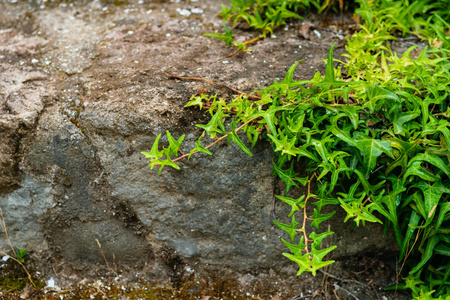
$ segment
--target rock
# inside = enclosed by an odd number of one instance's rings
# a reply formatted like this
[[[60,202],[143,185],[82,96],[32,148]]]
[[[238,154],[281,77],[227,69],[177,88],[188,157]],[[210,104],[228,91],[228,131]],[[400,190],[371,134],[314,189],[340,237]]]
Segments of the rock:
[[[288,208],[282,203],[273,203],[274,193],[280,193],[280,183],[271,177],[273,152],[269,143],[260,143],[252,151],[254,157],[249,157],[235,145],[220,144],[212,148],[213,156],[198,155],[180,164],[181,170],[164,169],[160,176],[149,168],[141,152],[149,150],[157,135],[162,134],[161,143],[168,143],[164,133],[168,130],[177,138],[183,133],[189,138],[182,150],[188,152],[201,132],[193,124],[207,122],[208,118],[196,108],[183,107],[192,94],[205,90],[220,97],[232,98],[231,92],[203,82],[169,80],[167,73],[185,76],[206,78],[240,88],[246,93],[284,78],[288,66],[305,57],[294,76],[295,80],[310,78],[325,66],[316,64],[326,58],[329,47],[336,37],[323,31],[324,42],[319,48],[315,42],[297,40],[295,31],[279,30],[276,39],[267,39],[253,46],[253,52],[232,56],[225,65],[218,59],[232,52],[219,41],[203,37],[203,33],[219,29],[216,16],[221,4],[209,0],[197,8],[204,10],[204,16],[180,16],[177,10],[187,3],[143,3],[135,1],[119,6],[96,1],[86,6],[50,4],[40,11],[24,3],[12,4],[0,3],[0,35],[0,203],[13,245],[31,252],[48,251],[54,265],[69,265],[71,270],[94,270],[114,261],[120,269],[147,270],[150,278],[182,276],[185,264],[204,274],[221,268],[235,272],[265,272],[273,268],[282,276],[295,274],[293,264],[283,257],[284,246],[280,241],[282,231],[273,225],[274,210],[279,221],[287,221]],[[392,253],[394,240],[381,237],[382,227],[373,224],[350,232],[341,215],[324,224],[337,233],[328,242],[340,246],[332,255],[337,260],[359,255]],[[12,16],[24,11],[32,15],[28,30],[21,29],[19,21]],[[2,249],[9,248],[5,241],[1,240]],[[251,33],[241,31],[242,35],[251,38]]]
[[[51,194],[51,186],[47,183],[39,182],[30,177],[25,177],[21,184],[21,187],[12,192],[5,195],[0,195],[0,201],[2,210],[10,241],[5,238],[0,239],[0,249],[10,252],[10,242],[17,249],[23,249],[41,252],[48,251],[48,244],[44,236],[45,232],[42,227],[41,219],[48,209],[53,206],[53,198]]]

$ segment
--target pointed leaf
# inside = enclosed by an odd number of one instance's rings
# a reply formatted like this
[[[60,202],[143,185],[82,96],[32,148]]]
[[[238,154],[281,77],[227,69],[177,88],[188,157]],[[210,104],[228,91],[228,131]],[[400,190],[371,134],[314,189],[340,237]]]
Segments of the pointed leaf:
[[[232,132],[228,133],[228,138],[231,138],[244,152],[250,156],[254,156],[253,155],[250,151],[243,143],[239,138],[237,134],[236,133],[236,128],[237,122],[233,121],[232,123],[231,121],[231,131]]]
[[[288,233],[290,233],[289,234],[291,238],[291,243],[294,243],[294,238],[297,233],[297,232],[296,228],[299,223],[295,221],[295,217],[293,214],[292,217],[291,225],[287,225],[274,220],[274,224],[278,226],[280,228]]]
[[[303,195],[299,198],[297,199],[293,199],[288,197],[284,197],[277,195],[275,197],[281,200],[291,206],[291,211],[289,215],[287,216],[291,217],[295,212],[296,211],[302,211],[299,209],[304,207],[305,203],[303,200],[305,197],[305,195]]]
[[[155,140],[153,144],[150,152],[141,152],[146,158],[157,159],[158,159],[163,156],[163,151],[158,151],[158,144],[161,137],[161,134],[159,134]]]
[[[172,136],[169,131],[166,131],[167,136],[169,144],[169,157],[173,155],[177,155],[179,150],[181,146],[181,144],[184,139],[185,135],[183,135],[176,141]]]
[[[314,213],[313,218],[312,216],[313,222],[310,224],[318,229],[316,230],[319,230],[319,224],[333,217],[336,212],[337,211],[334,211],[329,214],[320,214],[317,209],[314,209]]]
[[[409,274],[413,274],[421,270],[431,257],[432,257],[434,249],[438,242],[440,241],[439,236],[436,235],[427,241],[427,246],[424,253],[423,253],[421,261],[409,272]]]
[[[363,161],[364,167],[366,171],[365,176],[369,176],[370,172],[376,167],[377,158],[384,153],[395,160],[395,158],[392,153],[392,150],[390,142],[372,138],[356,131],[354,139],[359,146],[362,150],[363,156]]]
[[[284,181],[286,186],[285,191],[285,195],[287,195],[289,191],[292,186],[297,187],[299,186],[294,182],[294,180],[298,174],[294,173],[293,168],[293,161],[291,164],[290,168],[287,170],[283,170],[280,168],[272,161],[273,166],[276,174]]]

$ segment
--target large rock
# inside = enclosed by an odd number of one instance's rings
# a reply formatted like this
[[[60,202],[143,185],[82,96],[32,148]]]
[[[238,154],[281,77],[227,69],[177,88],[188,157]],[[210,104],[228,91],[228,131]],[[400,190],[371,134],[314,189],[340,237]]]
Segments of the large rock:
[[[294,77],[300,79],[311,78],[326,55],[329,48],[339,38],[329,32],[322,31],[322,40],[300,40],[290,26],[276,32],[277,37],[253,46],[253,52],[222,59],[231,51],[219,41],[203,37],[202,33],[220,29],[222,25],[215,16],[221,6],[216,1],[150,4],[139,1],[122,6],[93,2],[85,6],[63,5],[41,9],[23,4],[0,4],[0,30],[0,202],[13,245],[37,252],[48,252],[54,261],[68,263],[72,269],[93,267],[114,260],[120,268],[142,269],[145,264],[153,277],[161,276],[160,268],[181,273],[184,265],[191,265],[201,272],[208,271],[211,265],[240,272],[293,266],[280,253],[285,250],[279,240],[282,231],[273,225],[274,214],[282,221],[286,221],[287,207],[273,200],[274,193],[281,193],[280,182],[270,176],[272,169],[272,150],[269,144],[261,143],[252,150],[254,157],[249,157],[234,145],[221,144],[213,148],[213,156],[199,155],[181,163],[181,170],[164,169],[159,177],[139,152],[148,150],[159,133],[163,135],[161,142],[166,143],[165,131],[170,130],[175,137],[186,134],[186,146],[182,150],[187,152],[201,133],[193,124],[208,121],[196,108],[182,108],[190,96],[204,89],[224,97],[231,97],[230,92],[201,82],[169,80],[166,73],[217,80],[247,92],[283,78],[288,67],[299,59],[304,59]],[[326,242],[340,246],[332,255],[337,260],[354,256],[390,253],[395,250],[392,239],[382,237],[383,227],[374,224],[350,232],[341,215],[328,224],[336,234]],[[19,26],[26,15],[30,16],[26,30]],[[190,17],[179,14],[183,8],[191,12]],[[0,247],[6,251],[9,245],[1,239]],[[250,39],[251,33],[240,33]],[[344,274],[347,270],[335,270]]]

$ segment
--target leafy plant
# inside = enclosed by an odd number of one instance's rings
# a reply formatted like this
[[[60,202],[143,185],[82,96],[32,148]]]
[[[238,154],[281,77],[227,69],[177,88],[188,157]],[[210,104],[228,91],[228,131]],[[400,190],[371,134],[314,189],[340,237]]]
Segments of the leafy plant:
[[[142,152],[149,159],[151,167],[168,165],[178,169],[176,162],[201,151],[211,156],[210,147],[225,139],[234,142],[251,157],[251,149],[261,138],[270,141],[276,155],[273,174],[282,179],[286,187],[284,195],[276,197],[291,206],[290,225],[275,221],[276,225],[289,234],[290,240],[281,240],[291,252],[283,254],[299,265],[298,275],[306,271],[315,275],[317,270],[333,262],[325,258],[336,246],[322,247],[322,240],[334,232],[307,233],[307,220],[319,231],[321,223],[333,217],[334,213],[322,214],[322,208],[327,205],[340,206],[347,214],[345,221],[351,220],[356,225],[372,222],[380,223],[393,230],[399,249],[399,259],[409,272],[403,283],[391,288],[410,290],[416,299],[448,299],[450,295],[450,185],[450,99],[449,95],[450,49],[441,29],[427,34],[431,49],[412,47],[400,56],[390,50],[388,41],[395,39],[396,30],[419,35],[428,28],[449,22],[448,9],[442,12],[437,8],[447,6],[449,1],[419,1],[426,9],[404,0],[394,1],[385,0],[361,1],[357,12],[364,22],[348,42],[343,71],[333,67],[333,46],[329,51],[324,77],[318,72],[311,80],[295,81],[293,75],[298,62],[291,67],[282,81],[258,91],[257,99],[248,95],[241,95],[229,101],[213,96],[193,96],[186,106],[207,107],[211,118],[210,123],[197,125],[214,141],[205,147],[201,136],[189,154],[178,155],[184,135],[176,140],[167,132],[169,146],[159,149],[160,134],[155,141],[150,152]],[[299,183],[307,186],[307,194],[297,199],[288,198],[290,189],[299,187]],[[300,159],[307,163],[307,177],[296,174],[294,166]],[[249,145],[242,142],[240,132],[247,134]],[[236,19],[241,11],[226,11]],[[317,193],[311,193],[311,184],[317,185]],[[297,222],[298,214],[303,221]]]
[[[311,5],[315,6],[318,10],[321,9],[319,0],[314,0],[230,0],[231,8],[222,4],[222,12],[218,15],[222,17],[224,22],[231,21],[234,27],[240,22],[246,23],[248,27],[257,30],[260,34],[258,37],[241,43],[235,42],[232,31],[225,25],[225,33],[208,33],[203,36],[217,38],[225,41],[226,45],[237,47],[236,51],[229,55],[230,57],[241,50],[245,52],[251,50],[246,48],[247,45],[255,42],[268,36],[273,34],[274,30],[280,26],[286,24],[286,20],[290,18],[299,19],[303,17],[297,13],[308,11]],[[322,7],[322,10],[333,4],[326,1]]]
[[[24,249],[19,249],[21,250],[16,251],[15,255],[17,260],[18,261],[22,263],[26,262],[25,261],[25,257],[27,253],[28,252]]]

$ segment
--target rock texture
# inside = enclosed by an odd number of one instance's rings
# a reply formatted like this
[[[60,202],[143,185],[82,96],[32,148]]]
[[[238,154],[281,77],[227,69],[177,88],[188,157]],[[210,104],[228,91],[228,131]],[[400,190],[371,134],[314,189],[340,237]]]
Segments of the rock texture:
[[[211,266],[241,272],[275,269],[292,274],[294,267],[280,255],[284,250],[279,241],[281,232],[273,224],[273,209],[279,218],[286,216],[286,206],[272,202],[274,192],[279,192],[280,185],[271,175],[272,150],[269,144],[260,144],[253,150],[254,156],[249,157],[234,146],[218,145],[212,157],[199,155],[182,164],[180,171],[165,169],[159,177],[139,152],[148,150],[157,135],[169,130],[176,136],[187,134],[187,149],[201,133],[192,125],[208,119],[194,108],[182,108],[190,96],[204,89],[225,97],[233,96],[227,91],[202,82],[169,80],[167,72],[182,76],[202,77],[225,83],[247,92],[282,78],[289,66],[299,59],[305,59],[294,76],[308,79],[317,71],[323,71],[323,61],[332,42],[340,42],[339,37],[323,28],[321,39],[313,34],[310,40],[300,38],[295,29],[300,27],[299,20],[275,32],[276,37],[267,39],[253,46],[252,52],[221,60],[231,51],[218,40],[202,37],[203,33],[220,30],[223,24],[216,16],[222,1],[206,0],[188,3],[176,1],[160,3],[131,1],[117,6],[108,2],[97,1],[80,4],[66,3],[0,3],[0,204],[13,246],[28,249],[40,260],[50,256],[52,265],[68,265],[70,270],[99,268],[106,260],[122,269],[146,270],[151,277],[158,278],[175,271],[181,274],[187,264],[207,273]],[[331,242],[339,246],[333,256],[344,261],[350,257],[391,253],[394,242],[381,236],[383,228],[375,225],[350,232],[340,217],[329,224],[336,233]],[[9,251],[8,242],[2,237],[0,244],[1,251]],[[253,33],[240,30],[242,36],[252,39]]]

